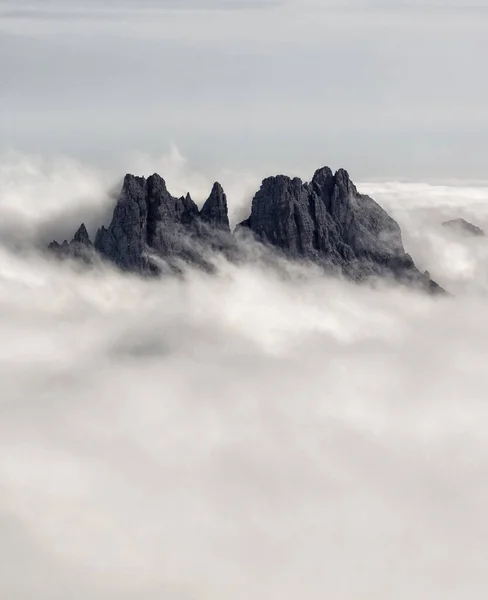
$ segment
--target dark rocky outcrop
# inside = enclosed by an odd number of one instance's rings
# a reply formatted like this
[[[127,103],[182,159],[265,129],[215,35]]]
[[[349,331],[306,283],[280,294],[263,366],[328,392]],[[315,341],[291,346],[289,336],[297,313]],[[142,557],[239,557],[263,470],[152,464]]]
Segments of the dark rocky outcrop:
[[[171,260],[175,258],[198,263],[201,256],[198,246],[203,242],[211,247],[221,245],[213,243],[221,231],[230,234],[226,197],[219,183],[215,184],[209,197],[200,211],[188,193],[185,197],[176,198],[169,193],[164,180],[159,175],[155,174],[147,178],[126,175],[120,196],[114,211],[112,220],[108,228],[102,227],[97,233],[94,246],[99,253],[124,270],[143,272],[157,270],[150,256],[154,255]]]
[[[484,236],[485,232],[480,228],[476,226],[462,218],[458,218],[456,219],[450,220],[442,223],[443,226],[452,230],[457,233],[466,234],[474,236]]]
[[[340,169],[334,174],[327,166],[316,171],[311,183],[304,183],[298,178],[291,178],[281,175],[265,179],[260,189],[253,199],[250,217],[239,225],[250,229],[257,239],[278,249],[290,258],[309,260],[357,279],[378,275],[390,275],[401,281],[417,284],[433,291],[441,289],[426,273],[418,271],[411,257],[404,251],[399,225],[372,198],[358,193],[346,170]]]
[[[201,221],[224,231],[230,232],[227,201],[226,196],[222,187],[217,181],[213,186],[211,193],[209,197],[204,204],[199,214]]]
[[[435,291],[442,290],[426,273],[421,273],[404,249],[399,225],[372,198],[358,193],[346,170],[340,169],[334,174],[327,166],[316,171],[310,184],[282,175],[266,178],[253,199],[249,218],[238,226],[240,230],[249,230],[255,239],[289,258],[309,261],[358,280],[372,276],[385,275]],[[168,262],[182,261],[205,265],[204,254],[209,250],[226,252],[228,256],[236,256],[237,241],[230,233],[226,195],[219,183],[215,183],[208,198],[200,211],[189,195],[177,198],[169,194],[164,181],[157,173],[147,178],[127,174],[110,224],[98,230],[93,247],[83,224],[69,244],[53,242],[49,247],[62,255],[75,256],[90,249],[124,270],[146,273],[159,272],[158,259]]]

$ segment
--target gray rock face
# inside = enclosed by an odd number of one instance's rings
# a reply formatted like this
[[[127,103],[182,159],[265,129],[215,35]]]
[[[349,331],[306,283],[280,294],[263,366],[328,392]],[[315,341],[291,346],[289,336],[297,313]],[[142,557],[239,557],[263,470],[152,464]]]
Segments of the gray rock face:
[[[249,228],[257,239],[278,249],[290,258],[310,260],[331,269],[342,272],[356,279],[360,279],[373,275],[391,275],[398,279],[415,283],[433,290],[439,287],[428,276],[417,270],[411,257],[404,250],[399,225],[373,200],[367,196],[359,194],[346,171],[341,169],[334,174],[327,166],[317,171],[310,183],[304,183],[298,178],[291,178],[281,175],[265,179],[253,200],[250,217],[239,226]]]
[[[201,221],[226,232],[230,232],[228,213],[227,198],[221,185],[217,181],[213,186],[211,193],[209,197],[204,204],[199,214]]]
[[[89,235],[85,226],[83,222],[75,234],[71,243],[76,243],[88,246],[92,245],[90,240]]]
[[[441,224],[444,226],[458,233],[464,234],[468,234],[474,236],[484,236],[485,232],[480,228],[476,226],[462,218],[452,219]]]
[[[414,283],[433,291],[442,291],[428,274],[419,272],[404,249],[399,225],[370,197],[359,194],[346,171],[341,169],[334,174],[327,166],[316,171],[310,184],[282,175],[266,178],[254,197],[249,218],[238,226],[250,229],[255,238],[292,259],[308,260],[358,280],[374,275],[389,275],[409,283]],[[159,272],[154,256],[170,261],[184,261],[206,266],[204,254],[209,250],[225,252],[231,260],[238,257],[238,245],[230,233],[226,195],[219,183],[215,183],[209,196],[200,211],[189,195],[177,198],[169,194],[164,181],[157,173],[147,178],[127,174],[109,226],[98,229],[93,247],[98,253],[124,270],[142,273]],[[94,250],[83,224],[69,244],[53,242],[49,247],[61,255],[76,256]]]
[[[215,183],[211,193],[200,212],[188,193],[185,197],[176,198],[169,193],[164,180],[157,173],[147,178],[129,174],[125,176],[121,192],[114,210],[111,222],[108,227],[101,227],[97,232],[93,247],[83,224],[69,244],[65,241],[61,245],[56,242],[50,244],[49,249],[56,252],[61,256],[77,256],[87,248],[94,248],[98,254],[112,262],[124,270],[147,273],[159,270],[151,257],[155,255],[162,258],[177,259],[203,264],[201,254],[203,246],[215,250],[222,250],[225,246],[224,240],[230,235],[226,196],[220,184]]]
[[[200,212],[189,194],[179,198],[173,197],[168,191],[164,180],[156,173],[147,179],[126,174],[121,193],[108,228],[103,227],[96,233],[95,248],[104,256],[122,269],[141,272],[153,271],[155,268],[149,256],[154,254],[164,258],[176,258],[199,263],[197,247],[199,243],[204,241],[212,246],[214,230],[230,233],[226,197],[219,183],[214,184],[211,194]]]

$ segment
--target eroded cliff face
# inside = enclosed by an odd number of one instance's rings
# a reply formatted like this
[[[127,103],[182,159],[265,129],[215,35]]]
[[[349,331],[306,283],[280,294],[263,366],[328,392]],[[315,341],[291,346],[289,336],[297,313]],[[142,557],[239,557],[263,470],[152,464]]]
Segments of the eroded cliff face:
[[[168,192],[165,182],[159,175],[155,174],[147,179],[127,174],[109,226],[100,228],[96,234],[94,246],[99,253],[122,269],[132,271],[142,272],[151,271],[154,267],[150,258],[151,254],[165,258],[171,257],[186,260],[195,260],[198,245],[204,242],[213,245],[213,232],[222,231],[230,234],[226,197],[220,185],[216,183],[201,212],[188,193],[185,197],[176,198]]]
[[[282,175],[266,178],[253,199],[250,216],[237,227],[249,230],[256,239],[291,259],[312,261],[328,269],[359,280],[374,275],[387,275],[408,283],[414,283],[433,291],[441,290],[427,274],[420,272],[404,249],[399,225],[371,198],[359,193],[345,170],[341,169],[334,173],[327,166],[316,171],[311,183]],[[200,211],[190,196],[176,198],[169,193],[164,180],[158,174],[146,178],[126,174],[110,225],[98,229],[93,246],[83,225],[71,242],[60,245],[54,242],[49,247],[65,255],[78,256],[86,248],[96,252],[122,269],[143,273],[155,271],[154,257],[202,264],[202,253],[207,250],[223,251],[233,243],[229,225],[227,199],[220,183],[215,183],[209,196]]]
[[[372,198],[358,193],[346,170],[340,169],[334,174],[327,166],[316,172],[311,182],[307,183],[281,175],[265,179],[252,202],[250,217],[239,225],[250,229],[257,239],[277,248],[292,259],[307,259],[357,279],[375,275],[390,275],[405,281],[410,280],[433,289],[438,287],[426,274],[420,273],[403,247],[400,226]]]

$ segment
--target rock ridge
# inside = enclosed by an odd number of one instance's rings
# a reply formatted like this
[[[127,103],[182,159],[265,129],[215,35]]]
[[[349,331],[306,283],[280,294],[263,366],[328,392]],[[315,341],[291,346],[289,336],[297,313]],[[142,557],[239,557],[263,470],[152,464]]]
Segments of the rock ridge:
[[[311,182],[303,182],[300,178],[278,175],[265,178],[252,201],[249,217],[236,227],[240,230],[248,230],[255,239],[290,259],[310,261],[357,280],[375,276],[390,276],[402,282],[415,284],[432,291],[442,290],[426,273],[419,272],[403,245],[400,227],[392,217],[369,196],[360,194],[345,169],[339,169],[334,173],[328,166],[316,170]],[[126,174],[109,226],[98,229],[93,246],[83,223],[71,242],[52,242],[48,248],[65,256],[78,256],[92,250],[124,270],[144,273],[159,272],[153,257],[203,264],[202,254],[206,250],[223,251],[238,243],[230,229],[226,194],[219,183],[215,182],[208,198],[200,210],[189,194],[178,198],[170,194],[162,177],[155,173],[147,178]]]

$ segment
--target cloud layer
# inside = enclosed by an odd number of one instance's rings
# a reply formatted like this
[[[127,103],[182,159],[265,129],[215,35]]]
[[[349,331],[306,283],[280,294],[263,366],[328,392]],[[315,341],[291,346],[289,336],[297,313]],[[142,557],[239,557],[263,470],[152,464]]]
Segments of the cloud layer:
[[[254,264],[235,266],[222,262],[216,277],[189,270],[183,278],[145,281],[104,268],[86,272],[69,263],[57,264],[24,245],[22,252],[12,252],[12,239],[0,245],[0,596],[24,600],[257,598],[312,599],[485,599],[488,585],[484,558],[488,543],[486,520],[488,449],[487,369],[488,310],[486,303],[487,241],[456,236],[438,225],[445,218],[466,215],[482,226],[488,223],[487,188],[368,182],[359,188],[372,193],[402,222],[407,249],[444,284],[456,288],[451,299],[434,299],[388,286],[372,289],[325,278],[315,271],[289,266],[287,278]],[[65,161],[65,171],[22,157],[1,173],[0,220],[12,219],[13,198],[33,241],[39,240],[50,216],[60,225],[91,208],[116,179],[88,167]],[[167,160],[168,187],[205,187],[212,177],[193,173],[174,152]],[[18,176],[19,169],[35,164],[31,180]]]

